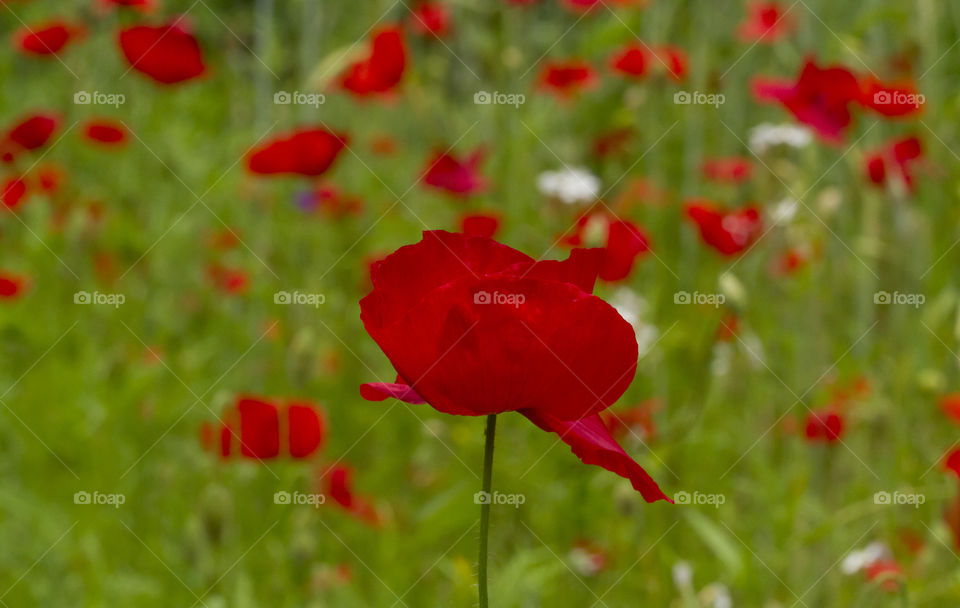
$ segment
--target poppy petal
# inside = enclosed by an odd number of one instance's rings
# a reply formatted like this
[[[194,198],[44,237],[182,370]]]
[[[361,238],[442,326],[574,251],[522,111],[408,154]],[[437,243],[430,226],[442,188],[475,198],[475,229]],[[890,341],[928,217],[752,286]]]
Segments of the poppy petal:
[[[584,463],[599,466],[629,480],[634,488],[639,491],[647,503],[663,500],[673,503],[671,499],[665,495],[656,482],[641,466],[629,456],[610,434],[599,415],[594,415],[578,420],[563,421],[540,410],[521,410],[520,412],[544,431],[556,433],[562,441],[570,446],[574,454]]]

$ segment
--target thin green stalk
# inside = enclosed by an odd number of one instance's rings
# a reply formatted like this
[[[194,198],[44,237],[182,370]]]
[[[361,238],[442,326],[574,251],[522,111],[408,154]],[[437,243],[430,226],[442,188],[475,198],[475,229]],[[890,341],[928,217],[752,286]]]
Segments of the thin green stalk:
[[[485,446],[483,466],[481,496],[480,504],[481,508],[478,571],[479,585],[479,608],[488,608],[487,571],[487,562],[490,506],[493,498],[491,493],[492,471],[495,432],[496,428],[496,415],[487,415],[485,434]]]

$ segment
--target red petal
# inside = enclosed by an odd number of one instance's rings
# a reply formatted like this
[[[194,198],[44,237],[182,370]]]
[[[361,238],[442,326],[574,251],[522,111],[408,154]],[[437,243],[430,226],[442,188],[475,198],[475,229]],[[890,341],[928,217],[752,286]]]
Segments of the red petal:
[[[122,30],[119,35],[119,44],[124,55],[133,68],[158,82],[165,84],[175,84],[198,77],[206,71],[202,51],[196,39],[183,25],[181,20],[173,20],[168,23],[160,26],[139,25]]]
[[[316,451],[322,443],[324,434],[324,427],[321,414],[310,405],[306,404],[290,404],[288,408],[289,438],[289,451],[291,456],[295,458],[306,458]]]
[[[254,398],[241,398],[236,407],[240,416],[240,424],[241,454],[260,459],[272,458],[279,455],[279,419],[277,407],[270,403]]]
[[[519,411],[542,430],[557,434],[585,464],[597,465],[631,481],[632,486],[641,493],[645,501],[652,502],[663,500],[673,503],[662,491],[658,485],[641,466],[628,455],[610,434],[599,415],[594,415],[578,420],[563,421],[536,409],[528,409]]]
[[[321,128],[306,128],[279,136],[258,147],[250,153],[247,159],[247,167],[250,172],[263,175],[293,174],[313,177],[321,175],[329,169],[348,142],[346,135],[333,133]]]
[[[394,398],[409,404],[423,404],[427,402],[407,384],[393,383],[365,383],[360,386],[360,392],[362,397],[369,401],[382,401],[388,398]]]

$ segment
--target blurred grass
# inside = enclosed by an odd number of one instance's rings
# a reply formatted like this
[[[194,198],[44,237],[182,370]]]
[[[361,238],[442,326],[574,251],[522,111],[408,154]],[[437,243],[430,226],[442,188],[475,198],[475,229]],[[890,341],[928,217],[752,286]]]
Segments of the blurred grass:
[[[37,196],[0,224],[3,267],[31,275],[34,286],[23,300],[0,307],[3,421],[0,427],[0,600],[9,606],[294,606],[391,606],[403,592],[406,605],[472,605],[476,510],[483,421],[440,416],[429,409],[363,403],[355,387],[393,373],[358,321],[367,258],[416,240],[424,228],[451,228],[463,208],[497,209],[506,217],[500,240],[534,255],[561,256],[551,246],[570,219],[544,205],[534,186],[537,173],[566,164],[588,166],[618,193],[632,177],[647,176],[669,191],[667,206],[634,206],[629,215],[650,229],[657,257],[645,260],[628,284],[650,303],[645,320],[661,332],[622,405],[659,395],[665,402],[651,454],[638,444],[629,449],[667,490],[726,494],[721,508],[645,504],[616,476],[589,468],[517,416],[502,417],[493,479],[498,492],[526,494],[526,505],[493,511],[491,570],[495,606],[518,606],[667,605],[679,598],[670,570],[679,559],[692,563],[696,587],[718,580],[730,587],[736,605],[818,605],[946,605],[960,599],[960,581],[941,511],[955,491],[934,466],[958,435],[934,407],[937,393],[957,387],[957,206],[957,92],[952,88],[960,7],[936,2],[797,3],[798,33],[774,47],[741,45],[733,35],[743,13],[739,2],[653,2],[644,10],[603,11],[581,20],[546,0],[526,10],[512,9],[494,33],[496,3],[452,2],[456,33],[447,41],[410,40],[412,59],[401,97],[391,103],[358,103],[330,90],[321,109],[272,104],[275,90],[301,90],[335,49],[348,49],[382,13],[386,22],[408,17],[395,3],[165,2],[163,13],[186,11],[205,47],[213,77],[168,91],[125,71],[111,33],[131,17],[105,16],[59,62],[27,60],[8,51],[0,59],[4,123],[35,107],[64,114],[63,138],[43,158],[66,169],[68,218],[63,230],[51,230],[52,203]],[[757,106],[749,97],[748,79],[756,74],[792,76],[808,54],[885,76],[892,55],[908,55],[929,102],[920,122],[879,124],[862,115],[850,139],[853,150],[820,146],[774,156],[743,189],[704,184],[696,171],[702,157],[743,154],[749,127],[789,119],[779,108]],[[333,509],[273,505],[274,491],[310,488],[312,469],[304,463],[221,463],[201,451],[196,432],[239,392],[305,396],[324,403],[332,432],[322,459],[355,465],[359,490],[386,508],[388,525],[372,530]],[[711,375],[715,330],[725,311],[673,305],[676,290],[711,292],[730,265],[702,246],[679,210],[682,197],[705,194],[731,204],[754,200],[768,206],[790,195],[781,180],[807,204],[787,229],[776,229],[730,270],[748,294],[736,307],[742,325],[763,347],[763,364],[735,341],[727,374]],[[251,180],[235,162],[259,137],[304,122],[350,131],[353,153],[344,153],[330,177],[368,205],[364,216],[335,221],[304,217],[291,200],[302,183]],[[533,89],[539,58],[584,57],[598,65],[635,34],[649,44],[678,44],[690,51],[692,75],[682,86],[656,78],[634,86],[607,77],[577,103],[561,104]],[[789,410],[800,417],[829,398],[821,374],[868,377],[874,392],[854,408],[844,446],[814,447],[771,426]],[[924,138],[933,169],[911,201],[865,189],[859,166],[864,151],[909,130]],[[460,152],[487,145],[493,191],[458,204],[413,184],[430,150],[454,144]],[[846,552],[875,540],[888,541],[908,568],[907,598],[886,595],[835,568]],[[216,256],[203,243],[227,225],[246,245],[217,257],[250,273],[250,293],[232,298],[212,288],[204,273]],[[93,150],[80,143],[77,123],[96,112],[128,123],[137,138],[120,154]],[[771,280],[767,265],[783,243],[798,236],[823,246],[823,256],[796,277]],[[88,1],[8,3],[4,33],[45,18],[86,14]],[[590,137],[616,126],[638,131],[625,157],[601,163],[589,156]],[[609,567],[581,580],[567,568],[568,551],[581,538],[607,550]],[[273,292],[299,289],[325,293],[323,309],[274,306]],[[876,506],[873,492],[913,489],[928,498],[919,508]],[[71,104],[76,90],[124,93],[128,102],[118,109]],[[73,505],[76,491],[122,492],[128,500],[120,509]],[[873,306],[874,291],[926,293],[921,309]],[[526,94],[522,107],[475,106],[473,93],[493,89]],[[673,105],[679,89],[724,92],[722,108]],[[125,293],[120,309],[72,304],[78,290]],[[397,139],[400,152],[389,159],[370,154],[370,139],[382,133]],[[327,568],[349,563],[353,581],[321,590]],[[926,547],[914,558],[897,543],[903,528],[922,536]],[[100,228],[92,228],[83,207],[96,199],[107,212]],[[112,282],[94,271],[96,253],[113,256]],[[164,364],[149,363],[144,344],[161,352]]]

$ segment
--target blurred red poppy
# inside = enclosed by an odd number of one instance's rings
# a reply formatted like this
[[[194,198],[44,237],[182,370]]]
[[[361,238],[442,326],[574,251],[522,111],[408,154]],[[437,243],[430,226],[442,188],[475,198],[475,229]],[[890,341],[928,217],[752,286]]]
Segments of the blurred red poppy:
[[[423,173],[423,182],[428,186],[445,191],[456,196],[464,197],[483,191],[486,187],[486,181],[479,173],[479,167],[486,155],[485,149],[479,148],[462,160],[447,152],[434,152],[427,162],[426,168]]]
[[[223,415],[219,427],[208,424],[201,426],[201,442],[206,449],[214,449],[214,443],[218,440],[220,456],[227,458],[234,454],[235,443],[239,443],[241,456],[260,459],[274,458],[283,453],[295,458],[308,458],[321,447],[325,436],[326,427],[322,414],[316,406],[306,402],[294,401],[279,406],[274,400],[252,396],[241,396]]]
[[[449,10],[446,5],[440,2],[428,1],[420,4],[411,9],[411,15],[408,21],[411,29],[418,35],[444,37],[450,33],[451,25],[451,19]]]
[[[138,10],[142,12],[148,12],[153,10],[157,5],[157,0],[99,0],[100,5],[104,7],[126,7]]]
[[[583,215],[578,219],[575,232],[562,239],[565,245],[576,247],[599,245],[603,253],[599,274],[600,279],[610,282],[621,281],[629,276],[637,260],[651,250],[649,239],[639,226],[628,220],[619,219],[604,212],[594,212]]]
[[[373,36],[369,55],[364,59],[353,64],[341,75],[340,82],[342,87],[353,94],[359,96],[380,95],[394,90],[401,81],[406,65],[406,51],[401,28],[395,24],[377,30]]]
[[[539,77],[539,86],[560,98],[568,98],[592,86],[596,81],[596,75],[592,67],[586,61],[575,59],[556,61],[546,63]]]
[[[807,417],[804,434],[807,440],[813,442],[820,442],[831,443],[839,441],[845,430],[845,424],[843,416],[838,412],[830,410],[809,413]]]
[[[748,8],[748,15],[738,28],[738,35],[741,41],[750,43],[755,42],[768,44],[773,43],[787,35],[793,30],[794,24],[787,14],[793,8],[785,10],[783,5],[778,2],[752,2]]]
[[[21,177],[16,176],[6,178],[0,186],[0,202],[7,208],[11,210],[15,209],[23,202],[28,191],[27,187],[26,180]]]
[[[203,74],[206,70],[203,53],[197,40],[180,17],[160,26],[138,25],[124,29],[119,34],[119,45],[125,57],[133,69],[162,84],[176,84],[196,78]]]
[[[215,286],[225,293],[235,295],[246,293],[249,287],[249,275],[242,269],[224,267],[218,264],[209,266],[208,273]]]
[[[402,247],[372,268],[373,291],[361,300],[361,318],[367,330],[399,372],[399,382],[366,384],[360,388],[365,399],[380,401],[392,396],[413,403],[427,403],[443,413],[474,416],[518,411],[544,430],[557,434],[585,463],[599,465],[628,479],[649,503],[667,498],[652,479],[613,439],[599,415],[625,391],[635,376],[638,350],[633,328],[609,304],[591,294],[604,257],[600,250],[576,249],[566,261],[539,261],[493,240],[440,231],[428,231],[419,243]]]
[[[939,399],[939,404],[940,408],[944,415],[954,422],[960,424],[960,392],[945,395]]]
[[[784,276],[793,274],[799,271],[806,266],[809,260],[806,252],[802,249],[793,247],[785,250],[773,261],[770,267],[771,273],[776,276]]]
[[[347,145],[348,139],[346,135],[333,133],[321,128],[303,128],[278,136],[258,146],[247,156],[247,168],[251,173],[263,175],[274,175],[289,174],[316,177],[326,172],[334,162],[341,151]]]
[[[40,56],[50,56],[59,53],[71,40],[83,33],[83,28],[61,20],[57,20],[29,26],[24,26],[13,35],[16,48],[22,53]]]
[[[670,78],[676,81],[683,81],[688,74],[689,66],[689,61],[685,50],[673,45],[664,45],[655,49],[655,55],[659,64],[663,66]]]
[[[10,273],[0,271],[0,300],[9,300],[16,299],[22,296],[26,288],[27,282],[25,277]]]
[[[492,213],[469,213],[460,217],[460,232],[469,236],[489,238],[493,238],[499,229],[500,221],[499,215]]]
[[[123,145],[127,143],[128,133],[126,128],[123,123],[105,119],[90,120],[84,127],[84,134],[87,139],[94,143],[112,146],[119,145]]]
[[[711,202],[704,199],[692,199],[686,203],[686,214],[697,226],[704,242],[724,255],[731,256],[740,254],[750,247],[762,229],[762,223],[759,212],[756,207],[750,206],[734,210],[723,210]]]
[[[319,480],[325,496],[329,496],[334,502],[350,514],[367,523],[375,526],[381,524],[381,517],[371,502],[365,498],[359,496],[353,492],[353,470],[348,466],[341,464],[335,464],[322,473]]]
[[[705,178],[712,181],[723,183],[731,183],[735,184],[750,180],[752,173],[752,165],[749,159],[744,157],[732,157],[728,158],[720,158],[708,159],[703,162],[701,166],[701,171]]]
[[[648,51],[645,46],[638,42],[627,44],[614,53],[610,60],[611,67],[614,71],[631,78],[641,78],[646,74],[648,61]]]
[[[850,106],[860,102],[862,95],[859,82],[853,73],[842,66],[818,67],[814,61],[807,60],[796,82],[756,78],[752,84],[754,96],[761,102],[768,103],[773,102],[782,104],[798,121],[811,127],[827,142],[841,143],[853,119]]]
[[[33,150],[44,146],[49,140],[59,125],[60,121],[59,117],[50,113],[36,113],[23,118],[7,132],[6,139],[22,149]]]
[[[953,448],[947,455],[944,460],[943,465],[944,470],[953,474],[960,480],[960,448]]]
[[[861,83],[861,95],[860,102],[866,107],[888,118],[895,118],[920,113],[925,102],[925,97],[917,91],[912,82],[895,83],[884,83],[871,76],[864,79]]]
[[[923,157],[923,149],[922,142],[915,136],[909,136],[894,140],[880,149],[867,154],[864,161],[864,171],[869,181],[880,186],[887,184],[892,172],[900,178],[908,191],[913,192],[916,186],[913,165]]]
[[[652,398],[628,408],[615,410],[609,409],[603,412],[601,416],[608,430],[615,439],[621,440],[629,436],[634,436],[644,441],[653,440],[656,436],[656,426],[652,415],[662,407],[661,401],[656,398]]]

